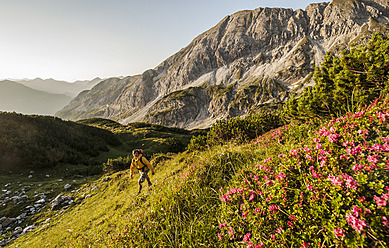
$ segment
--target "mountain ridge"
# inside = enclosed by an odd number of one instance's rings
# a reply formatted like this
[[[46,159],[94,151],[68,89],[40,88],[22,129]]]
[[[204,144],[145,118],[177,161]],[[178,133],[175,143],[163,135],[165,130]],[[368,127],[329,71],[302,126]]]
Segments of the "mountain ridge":
[[[64,94],[69,96],[73,98],[78,95],[81,91],[90,89],[104,79],[97,77],[91,80],[78,80],[73,82],[69,82],[61,80],[56,80],[52,78],[44,79],[40,78],[30,79],[16,79],[11,81],[14,81],[20,83],[28,87],[38,90],[56,94]]]
[[[63,94],[55,94],[43,91],[37,90],[16,82],[8,80],[3,80],[5,81],[0,81],[0,111],[17,112],[26,114],[30,114],[53,115],[59,109],[63,107],[71,101],[71,97],[67,96]]]
[[[288,99],[290,95],[313,83],[312,78],[314,67],[319,65],[326,51],[337,53],[346,48],[352,43],[362,43],[376,31],[387,32],[389,25],[389,7],[386,1],[351,0],[347,2],[335,0],[329,3],[316,3],[307,6],[305,10],[297,10],[277,8],[260,8],[253,10],[241,11],[226,17],[214,27],[198,36],[186,46],[153,69],[149,69],[142,74],[119,79],[107,79],[88,91],[83,92],[72,100],[70,104],[56,114],[62,118],[74,120],[95,117],[110,118],[125,124],[136,121],[145,121],[153,123],[192,129],[208,127],[217,120],[246,115],[259,109],[264,105],[272,107]]]

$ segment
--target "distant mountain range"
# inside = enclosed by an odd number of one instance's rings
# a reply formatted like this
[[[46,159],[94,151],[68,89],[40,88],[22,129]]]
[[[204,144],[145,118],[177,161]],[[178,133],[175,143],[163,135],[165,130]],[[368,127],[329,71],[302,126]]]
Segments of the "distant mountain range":
[[[19,83],[7,80],[3,81],[0,81],[0,111],[7,112],[15,112],[27,114],[54,115],[55,112],[62,108],[69,103],[72,97],[62,94],[55,94],[37,90],[28,87]]]
[[[90,89],[103,79],[96,77],[95,79],[89,80],[82,80],[84,81],[79,80],[72,83],[64,81],[60,81],[52,79],[44,79],[38,78],[30,80],[31,79],[15,80],[11,80],[17,82],[34,89],[51,93],[58,94],[64,94],[69,96],[73,98],[78,95],[81,91]]]
[[[319,66],[326,52],[338,53],[353,44],[364,43],[375,32],[379,31],[385,33],[389,30],[389,4],[387,0],[335,0],[328,2],[311,4],[304,10],[297,10],[277,8],[259,8],[254,10],[242,11],[226,17],[214,27],[195,38],[189,45],[167,59],[155,68],[146,71],[141,75],[130,76],[123,78],[111,78],[102,81],[90,90],[81,93],[56,115],[62,118],[74,120],[95,117],[110,118],[125,124],[130,122],[143,121],[170,126],[186,128],[199,128],[208,127],[217,120],[246,115],[264,107],[268,108],[284,102],[293,94],[300,92],[305,87],[313,84],[313,73],[315,66]]]
[[[52,79],[43,79],[37,78],[32,80],[25,79],[23,80],[8,80],[0,81],[0,111],[7,112],[16,112],[26,114],[53,115],[65,106],[77,95],[82,91],[90,89],[103,79],[97,78],[92,80],[78,81],[71,83],[63,81],[59,81]]]

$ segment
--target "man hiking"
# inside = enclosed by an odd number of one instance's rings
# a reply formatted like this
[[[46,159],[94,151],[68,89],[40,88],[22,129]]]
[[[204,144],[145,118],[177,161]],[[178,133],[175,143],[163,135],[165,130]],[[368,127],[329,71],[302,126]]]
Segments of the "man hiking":
[[[151,169],[152,175],[154,175],[154,170],[152,166],[148,160],[144,157],[143,156],[143,150],[141,149],[136,149],[132,151],[133,157],[130,168],[130,177],[133,178],[133,173],[135,168],[137,168],[138,169],[140,173],[140,177],[138,181],[139,185],[139,190],[136,195],[139,195],[142,189],[142,184],[146,179],[149,187],[153,185],[152,184],[148,175],[148,173]]]

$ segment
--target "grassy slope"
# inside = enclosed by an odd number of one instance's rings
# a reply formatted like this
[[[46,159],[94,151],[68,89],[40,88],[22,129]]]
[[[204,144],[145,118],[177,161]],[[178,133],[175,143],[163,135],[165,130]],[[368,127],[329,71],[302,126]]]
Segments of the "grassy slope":
[[[158,166],[156,175],[151,178],[154,183],[153,191],[146,191],[140,197],[132,198],[137,190],[136,179],[129,180],[127,173],[115,173],[111,182],[103,184],[95,182],[100,186],[91,198],[85,200],[82,204],[67,211],[64,215],[60,215],[47,227],[43,228],[31,235],[21,237],[13,245],[17,246],[40,247],[47,244],[51,246],[66,247],[72,244],[76,247],[104,247],[110,244],[114,247],[133,242],[127,240],[129,230],[136,233],[134,237],[147,234],[153,237],[142,237],[159,242],[153,245],[172,247],[184,247],[213,246],[206,242],[209,236],[215,238],[217,229],[220,199],[218,189],[228,185],[229,180],[247,167],[270,155],[274,151],[268,147],[264,148],[251,144],[240,146],[228,145],[211,149],[207,151],[181,154]],[[148,216],[144,227],[134,226],[134,220],[140,220],[143,216]],[[47,216],[41,216],[42,220],[56,214],[49,212]],[[156,221],[149,215],[156,212]],[[81,190],[80,195],[88,193]],[[148,228],[153,230],[150,234]],[[276,145],[273,149],[279,149]]]
[[[41,198],[37,195],[44,194],[51,200],[60,193],[71,195],[77,194],[71,191],[86,184],[93,184],[95,180],[102,175],[102,163],[107,161],[108,158],[116,158],[120,156],[126,156],[130,153],[132,149],[142,147],[151,155],[169,151],[171,144],[166,143],[166,140],[174,138],[178,140],[183,144],[181,148],[184,148],[191,138],[193,134],[189,131],[178,129],[168,129],[139,123],[135,125],[124,126],[107,120],[98,119],[93,121],[95,127],[106,129],[112,132],[123,144],[115,146],[108,146],[109,150],[99,153],[99,155],[93,158],[96,161],[100,161],[100,163],[92,166],[79,164],[75,165],[60,163],[52,168],[40,168],[30,167],[26,169],[14,169],[0,175],[0,185],[11,184],[1,189],[21,192],[21,188],[27,188],[26,193],[28,199],[19,204],[14,204],[12,200],[7,204],[0,207],[0,216],[16,217],[22,213],[26,206],[35,204],[33,203]],[[23,229],[27,225],[33,224],[36,218],[30,219],[22,224]],[[69,191],[64,191],[64,185],[71,182],[72,186]],[[44,121],[53,119],[49,117],[37,117]],[[15,116],[22,119],[29,118],[21,115]],[[69,122],[68,125],[81,126],[78,124]],[[91,121],[86,120],[84,124],[91,125]],[[102,206],[111,206],[111,204],[105,202]],[[34,126],[32,130],[39,130],[38,126]],[[108,126],[113,125],[118,129],[113,129]],[[43,212],[50,208],[48,204]],[[1,196],[0,201],[6,196]],[[31,174],[33,178],[27,178]],[[30,170],[35,171],[30,174]],[[86,191],[85,195],[90,194]],[[45,176],[50,174],[50,177]],[[61,120],[54,120],[59,122]],[[37,194],[33,192],[40,192]]]
[[[302,247],[389,247],[389,186],[388,160],[389,144],[389,98],[387,97],[382,105],[372,106],[358,113],[348,115],[331,122],[320,123],[320,127],[307,123],[300,124],[296,123],[268,132],[253,143],[242,145],[229,144],[212,148],[203,152],[186,152],[175,156],[170,160],[158,164],[156,175],[152,177],[154,184],[152,191],[145,190],[137,199],[132,197],[137,190],[136,179],[129,180],[127,172],[112,174],[113,180],[104,183],[99,179],[83,186],[77,193],[77,197],[92,195],[68,210],[42,213],[38,222],[50,218],[49,224],[40,225],[37,231],[21,237],[12,245],[20,247],[107,247]],[[92,121],[88,125],[97,125],[115,132],[126,144],[115,152],[116,156],[126,147],[140,146],[146,142],[146,147],[161,147],[165,142],[159,140],[159,128],[150,126],[122,126],[113,122],[101,123],[97,119],[97,124]]]
[[[152,178],[154,185],[152,190],[145,189],[143,194],[136,198],[134,196],[137,190],[137,179],[130,179],[128,172],[121,172],[111,175],[113,179],[108,182],[103,183],[100,179],[85,185],[79,189],[76,198],[81,196],[92,195],[80,204],[70,209],[59,215],[54,211],[48,211],[40,216],[41,221],[51,218],[50,224],[42,227],[31,235],[19,238],[13,246],[21,245],[27,247],[43,247],[47,245],[50,247],[67,247],[73,245],[80,247],[86,247],[91,244],[94,247],[103,247],[111,242],[111,234],[115,234],[124,230],[128,221],[134,217],[134,208],[138,208],[145,203],[145,197],[154,197],[153,195],[159,193],[163,187],[167,187],[171,186],[171,181],[165,181],[169,176],[181,166],[176,160],[170,162],[169,166],[158,168],[158,174]],[[95,190],[91,190],[94,186],[98,186]]]
[[[344,239],[332,237],[332,229],[314,230],[310,220],[319,221],[320,216],[308,211],[312,208],[317,210],[322,208],[309,198],[303,198],[308,209],[301,212],[293,208],[284,211],[296,211],[300,218],[308,223],[306,228],[302,222],[298,228],[285,229],[274,244],[270,237],[271,227],[277,236],[273,221],[285,224],[286,220],[278,219],[269,213],[264,217],[251,217],[247,220],[242,217],[243,210],[239,208],[241,202],[252,207],[270,204],[258,197],[253,201],[245,199],[250,197],[250,186],[245,184],[245,180],[253,180],[251,174],[256,173],[264,173],[269,176],[274,175],[258,170],[257,163],[266,164],[265,160],[271,157],[275,158],[280,154],[288,154],[294,149],[311,145],[312,138],[316,137],[314,133],[318,128],[310,124],[294,124],[264,134],[258,142],[238,146],[231,144],[213,148],[203,152],[183,153],[170,160],[158,165],[156,175],[151,178],[155,183],[151,191],[145,190],[138,198],[132,198],[137,189],[136,179],[129,180],[127,172],[113,174],[113,180],[108,183],[95,182],[99,189],[92,192],[92,196],[79,205],[54,218],[47,227],[41,227],[35,232],[20,238],[11,246],[28,247],[41,247],[47,244],[51,247],[130,247],[134,246],[157,247],[233,247],[250,245],[244,239],[245,233],[252,232],[251,242],[269,242],[266,246],[283,246],[293,242],[299,246],[307,239],[314,248],[321,242],[341,244]],[[344,204],[339,208],[336,202],[334,210],[339,216],[332,220],[341,222],[330,224],[335,227],[341,225],[346,233],[347,243],[350,247],[356,247],[356,242],[376,242],[377,247],[383,247],[389,238],[379,222],[372,222],[376,217],[363,214],[372,228],[367,237],[364,230],[360,236],[350,225],[340,219],[355,203],[364,208],[356,197],[359,193],[366,194],[367,204],[377,217],[388,211],[388,207],[375,207],[372,197],[362,186],[357,193],[331,186],[327,181],[317,181],[305,172],[300,171],[297,165],[297,171],[291,167],[285,173],[290,181],[290,190],[288,194],[292,202],[287,202],[285,207],[292,207],[302,193],[308,197],[311,193],[301,181],[293,181],[292,178],[303,176],[304,180],[310,180],[319,191],[328,190],[331,198],[343,196]],[[358,124],[376,133],[372,137],[387,136],[387,120],[381,123],[376,110],[388,111],[388,100],[385,107],[373,109],[367,118],[356,119]],[[340,168],[355,164],[342,162],[337,158],[343,154],[339,151],[331,154],[330,160],[335,169],[326,173],[341,173]],[[244,188],[244,199],[237,194],[231,204],[220,199],[227,190],[238,187]],[[263,194],[273,197],[275,204],[283,205],[279,190],[273,191],[271,187],[267,188],[266,180],[261,178]],[[382,193],[379,179],[387,178],[385,173],[373,178],[377,196]],[[219,226],[222,222],[234,229],[234,240],[228,232]],[[381,241],[363,241],[371,235],[378,237]],[[272,162],[274,171],[282,171],[286,169]],[[358,143],[359,132],[348,136],[348,141],[353,138]],[[324,206],[334,207],[332,201],[323,202]],[[49,213],[41,219],[56,215],[55,211]],[[262,234],[259,225],[270,232]],[[301,163],[311,163],[303,157]],[[218,234],[224,235],[219,241]],[[292,234],[291,239],[283,239]],[[81,194],[87,194],[86,190],[90,185]],[[309,170],[305,166],[301,170]],[[320,239],[325,234],[325,240]],[[367,158],[363,156],[357,160]],[[319,165],[316,170],[321,170]],[[376,173],[384,171],[380,169]]]

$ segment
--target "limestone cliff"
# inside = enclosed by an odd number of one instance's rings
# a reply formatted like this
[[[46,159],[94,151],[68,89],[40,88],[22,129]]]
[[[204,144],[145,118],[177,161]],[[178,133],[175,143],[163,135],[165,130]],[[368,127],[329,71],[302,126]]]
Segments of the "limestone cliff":
[[[56,115],[66,119],[79,119],[93,117],[101,117],[114,119],[124,123],[143,121],[187,128],[200,128],[209,126],[218,119],[246,115],[264,105],[276,104],[287,99],[290,94],[312,84],[312,75],[315,66],[319,65],[326,51],[337,53],[353,43],[363,42],[376,31],[387,32],[389,25],[389,5],[387,0],[334,0],[329,3],[310,4],[305,10],[298,10],[275,8],[260,8],[249,11],[241,11],[226,17],[214,27],[195,38],[189,45],[167,59],[155,68],[147,71],[142,74],[121,79],[112,78],[102,82],[89,91],[83,92]]]

